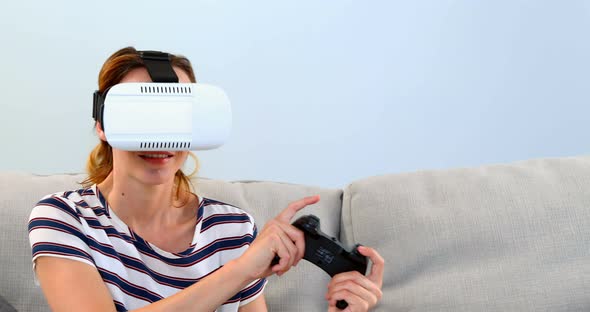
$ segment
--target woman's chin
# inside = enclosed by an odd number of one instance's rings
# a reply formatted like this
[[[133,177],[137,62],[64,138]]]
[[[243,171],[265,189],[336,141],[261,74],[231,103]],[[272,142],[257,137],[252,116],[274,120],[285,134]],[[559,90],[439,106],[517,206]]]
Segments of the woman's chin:
[[[142,182],[149,185],[159,185],[167,183],[173,183],[176,171],[166,168],[164,169],[150,169],[145,171],[142,175]]]

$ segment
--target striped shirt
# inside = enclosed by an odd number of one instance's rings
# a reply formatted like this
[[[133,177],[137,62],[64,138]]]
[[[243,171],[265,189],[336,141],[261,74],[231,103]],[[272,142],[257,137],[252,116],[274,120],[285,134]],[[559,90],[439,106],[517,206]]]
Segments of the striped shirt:
[[[49,195],[41,199],[31,212],[29,223],[29,235],[33,258],[33,268],[37,258],[43,256],[60,257],[80,261],[96,267],[111,294],[118,312],[142,307],[151,303],[170,296],[200,280],[215,271],[229,261],[238,257],[245,251],[256,236],[256,228],[251,215],[236,207],[211,199],[201,198],[197,214],[197,223],[191,246],[185,251],[178,253],[172,253],[162,250],[141,238],[117,217],[95,185],[89,188]],[[252,301],[262,293],[266,283],[266,279],[260,279],[251,283],[224,303],[216,311],[237,311],[239,307]]]

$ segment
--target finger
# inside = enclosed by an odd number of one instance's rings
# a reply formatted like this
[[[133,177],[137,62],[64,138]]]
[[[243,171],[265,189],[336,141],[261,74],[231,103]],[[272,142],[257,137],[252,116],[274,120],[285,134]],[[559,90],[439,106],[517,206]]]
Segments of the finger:
[[[381,292],[381,288],[365,276],[356,271],[352,271],[350,272],[346,272],[335,275],[332,279],[328,285],[329,289],[339,284],[350,282],[357,284],[375,294],[380,297]]]
[[[346,272],[345,272],[334,275],[330,281],[330,284],[334,284],[342,282],[347,280],[361,278],[359,277],[363,277],[363,275],[357,271],[348,271]]]
[[[351,272],[347,272],[335,275],[328,285],[328,292],[333,292],[342,289],[347,289],[352,292],[355,293],[373,305],[382,298],[382,290],[375,283],[359,273],[355,271]]]
[[[284,269],[287,268],[287,264],[290,258],[289,252],[286,248],[282,242],[282,240],[278,234],[274,239],[275,241],[275,245],[274,249],[276,254],[280,259],[279,263],[278,263],[271,268],[272,272],[273,272],[278,275],[280,275],[288,270]]]
[[[254,242],[268,241],[268,247],[272,253],[272,257],[285,257],[285,252],[282,247],[283,244],[280,235],[281,230],[279,224],[274,219],[270,219],[265,225],[262,231],[258,235]],[[271,268],[273,272],[276,272],[280,266],[280,262],[273,264],[274,258],[271,262]]]
[[[363,246],[359,246],[358,251],[363,255],[369,257],[372,263],[370,273],[367,277],[372,281],[380,288],[382,287],[384,268],[385,261],[378,252],[374,249],[369,247]]]
[[[276,222],[282,229],[290,239],[293,244],[295,245],[296,251],[294,255],[294,265],[297,265],[299,261],[303,258],[305,251],[305,238],[303,232],[299,229],[289,224],[282,223]]]
[[[334,293],[338,293],[343,291],[347,291],[350,293],[354,294],[370,305],[368,306],[374,306],[378,302],[379,298],[378,294],[376,294],[356,283],[352,279],[344,282],[340,283],[334,285],[329,289],[327,294],[330,299]]]
[[[283,246],[287,251],[289,255],[289,257],[285,259],[281,258],[280,262],[283,266],[283,267],[280,274],[281,275],[290,269],[293,265],[296,260],[297,254],[296,246],[293,243],[289,237],[284,233],[280,233],[280,237],[282,241]]]
[[[318,202],[320,198],[318,194],[313,196],[310,196],[291,203],[275,218],[278,220],[287,223],[289,223],[293,217],[296,213],[298,211],[302,209],[308,205],[314,204]]]
[[[293,264],[297,259],[298,250],[291,238],[285,231],[284,228],[288,226],[273,219],[266,224],[261,236],[269,236],[271,239],[271,249],[274,255],[279,257],[279,262],[272,265],[272,271],[280,275],[288,271]]]

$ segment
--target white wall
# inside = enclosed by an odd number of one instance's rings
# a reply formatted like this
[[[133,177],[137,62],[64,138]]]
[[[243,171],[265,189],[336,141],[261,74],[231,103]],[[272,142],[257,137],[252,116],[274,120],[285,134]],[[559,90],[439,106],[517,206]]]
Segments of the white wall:
[[[0,14],[0,87],[1,96],[0,131],[3,136],[0,170],[17,170],[44,174],[82,171],[87,154],[97,140],[92,131],[91,100],[101,64],[112,52],[127,45],[184,54],[195,64],[198,80],[222,86],[231,98],[234,112],[234,130],[230,142],[219,150],[199,153],[203,167],[200,175],[223,179],[261,179],[339,187],[365,176],[423,169],[468,166],[533,158],[587,154],[589,141],[590,1],[449,1],[327,1],[309,0],[285,1],[102,1],[4,1]]]

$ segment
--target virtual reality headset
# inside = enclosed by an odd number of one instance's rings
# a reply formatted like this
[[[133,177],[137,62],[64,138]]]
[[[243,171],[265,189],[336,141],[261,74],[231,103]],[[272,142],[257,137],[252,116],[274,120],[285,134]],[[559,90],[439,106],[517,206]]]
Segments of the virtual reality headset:
[[[156,51],[139,51],[140,55],[152,79],[153,83],[120,83],[101,93],[97,91],[94,93],[93,118],[101,124],[108,143],[115,148],[132,151],[163,151],[202,150],[217,148],[226,142],[231,132],[232,117],[229,99],[221,88],[201,83],[178,83],[178,79],[172,67],[169,54]]]

